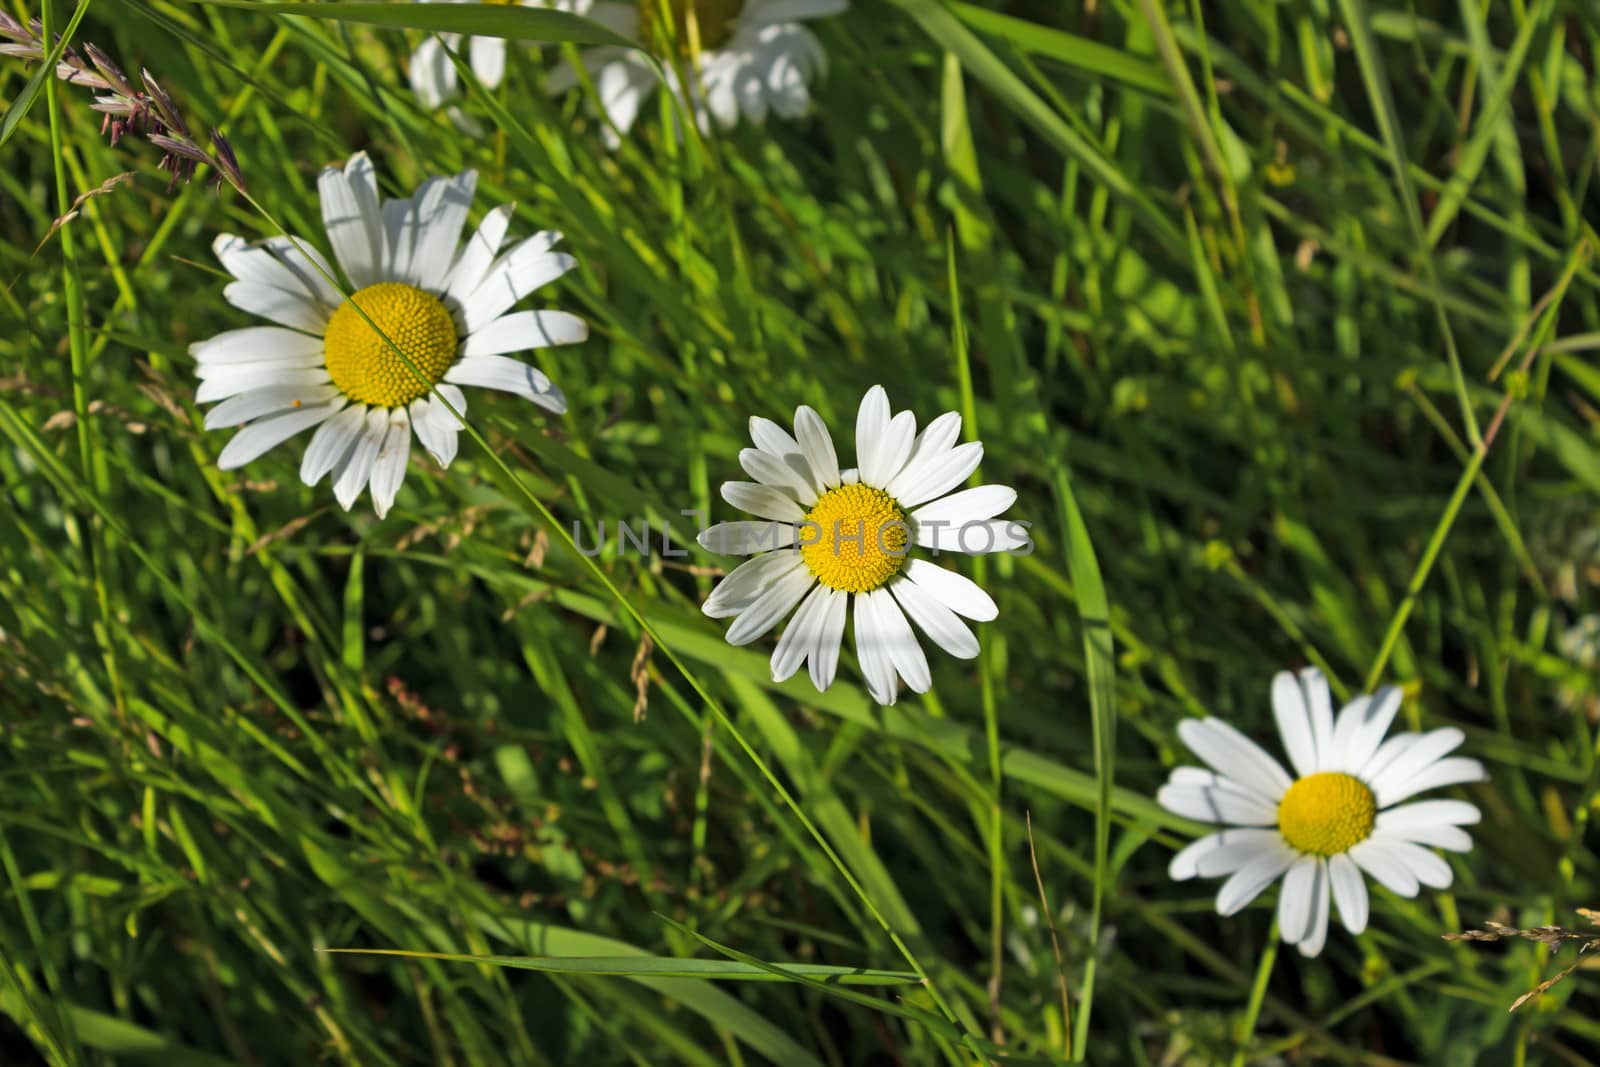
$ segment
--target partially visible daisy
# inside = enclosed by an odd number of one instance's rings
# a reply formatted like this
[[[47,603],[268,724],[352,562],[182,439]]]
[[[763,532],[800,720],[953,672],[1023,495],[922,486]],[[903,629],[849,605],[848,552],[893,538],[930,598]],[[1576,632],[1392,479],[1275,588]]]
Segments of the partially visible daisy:
[[[421,105],[430,110],[436,109],[456,98],[460,91],[458,72],[450,56],[451,52],[462,53],[463,36],[455,33],[429,34],[412,53],[408,69],[410,84]],[[506,39],[492,36],[472,36],[465,39],[465,54],[475,77],[487,89],[497,88],[503,78],[506,64]],[[549,3],[526,0],[499,0],[519,6],[553,7],[562,10],[573,10],[574,2],[586,4],[586,0],[553,0]],[[469,0],[420,0],[427,3],[463,3]]]
[[[1590,614],[1581,617],[1558,635],[1556,642],[1558,650],[1576,668],[1590,679],[1600,677],[1600,614]],[[1595,694],[1593,686],[1583,687],[1563,683],[1558,690],[1557,698],[1560,706],[1567,710],[1584,710],[1591,719],[1600,715],[1600,695]]]
[[[638,42],[666,63],[669,88],[692,110],[701,129],[734,127],[742,117],[758,125],[771,113],[788,120],[803,117],[811,106],[810,85],[826,74],[827,58],[821,44],[802,22],[843,13],[849,0],[640,0],[638,4],[598,0],[581,13]],[[653,65],[637,51],[614,46],[601,46],[584,51],[582,58],[598,92],[600,105],[618,131],[626,133],[660,80]],[[684,68],[694,70],[687,14],[692,7],[698,33],[698,83],[685,93],[675,60],[681,59]],[[577,84],[576,73],[565,67],[552,74],[549,88],[560,93]],[[670,2],[677,52],[675,57],[658,21],[666,14],[665,4]],[[607,128],[606,139],[615,146],[616,134]]]
[[[807,661],[814,686],[824,691],[834,679],[847,615],[853,602],[857,655],[869,692],[881,705],[895,702],[898,677],[919,694],[931,686],[930,668],[907,617],[948,653],[966,659],[978,655],[978,640],[959,616],[983,622],[997,617],[996,603],[970,579],[925,560],[908,558],[910,547],[975,554],[1021,549],[1029,544],[1026,524],[995,519],[1015,502],[1016,490],[996,484],[950,493],[973,473],[982,457],[981,442],[958,443],[962,417],[953,411],[936,418],[918,435],[911,411],[892,415],[885,389],[875,385],[862,399],[856,421],[857,468],[841,470],[831,436],[818,414],[806,405],[796,409],[793,435],[767,418],[750,419],[754,447],[740,452],[740,465],[755,481],[724,482],[721,493],[725,501],[763,520],[715,524],[698,535],[701,546],[723,554],[755,555],[724,578],[702,607],[707,616],[734,619],[726,640],[740,646],[760,638],[794,609],[770,661],[774,681],[787,680]]]
[[[218,457],[219,468],[236,469],[301,431],[316,428],[300,470],[307,486],[330,474],[338,503],[348,510],[368,483],[379,518],[389,511],[404,477],[412,432],[443,467],[456,455],[459,423],[446,407],[430,398],[428,384],[464,414],[463,385],[510,391],[556,414],[565,411],[565,399],[542,372],[505,354],[585,340],[588,328],[580,318],[558,310],[507,312],[516,302],[574,267],[573,257],[551,250],[561,235],[543,231],[498,254],[506,236],[513,205],[490,210],[464,247],[457,248],[475,190],[476,172],[425,180],[411,199],[380,201],[372,163],[363,152],[342,169],[326,168],[318,181],[324,224],[351,295],[347,300],[327,278],[328,262],[307,242],[279,236],[251,244],[231,234],[218,237],[213,250],[235,280],[222,292],[228,303],[278,324],[232,330],[191,346],[200,380],[197,403],[222,402],[205,414],[206,429],[243,426]],[[392,340],[428,380],[421,383],[384,338]]]
[[[1177,767],[1156,798],[1163,807],[1186,818],[1232,826],[1196,840],[1173,857],[1168,873],[1176,880],[1227,876],[1215,904],[1224,917],[1238,912],[1281,876],[1278,918],[1281,937],[1307,957],[1319,955],[1325,943],[1331,897],[1347,930],[1357,935],[1366,928],[1370,903],[1362,871],[1398,895],[1412,898],[1423,885],[1442,890],[1452,883],[1450,864],[1424,846],[1467,852],[1473,843],[1461,826],[1477,823],[1482,815],[1472,803],[1442,798],[1394,806],[1427,789],[1486,779],[1478,760],[1446,756],[1463,742],[1465,734],[1453,727],[1383,738],[1401,704],[1401,692],[1392,686],[1354,700],[1334,718],[1328,683],[1319,671],[1309,668],[1298,675],[1282,671],[1273,680],[1272,701],[1279,732],[1297,775],[1292,778],[1273,757],[1236,729],[1215,718],[1185,720],[1178,728],[1183,742],[1211,768]]]

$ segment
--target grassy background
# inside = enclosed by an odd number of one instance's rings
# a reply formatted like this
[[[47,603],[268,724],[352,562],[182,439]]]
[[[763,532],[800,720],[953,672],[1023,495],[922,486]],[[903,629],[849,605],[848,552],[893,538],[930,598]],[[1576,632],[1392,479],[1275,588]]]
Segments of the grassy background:
[[[315,173],[366,148],[388,194],[464,166],[480,170],[479,209],[516,199],[518,232],[560,228],[583,268],[531,302],[584,314],[593,339],[539,357],[572,404],[558,421],[511,397],[472,392],[470,416],[506,470],[469,443],[447,473],[418,451],[387,522],[298,483],[299,440],[232,474],[213,465],[228,435],[200,430],[188,343],[250,322],[223,303],[211,238],[273,231],[239,195],[196,182],[169,192],[147,143],[104,144],[87,93],[65,85],[37,95],[0,150],[0,1059],[21,1064],[960,1064],[994,1053],[1060,1060],[1075,1027],[1092,1062],[1580,1063],[1600,1049],[1592,977],[1578,976],[1511,1016],[1505,1006],[1557,966],[1537,946],[1451,946],[1438,935],[1485,919],[1575,925],[1574,906],[1600,904],[1594,678],[1556,650],[1561,630],[1600,605],[1600,306],[1593,249],[1600,20],[1584,1],[1221,3],[869,0],[817,27],[833,63],[812,119],[678,144],[656,110],[610,155],[582,98],[549,101],[536,87],[557,49],[520,51],[503,88],[466,104],[491,132],[469,139],[409,98],[404,32],[166,0],[96,0],[79,30],[131,71],[150,67],[195,126],[225,128],[255,199],[292,231],[321,242]],[[879,381],[923,422],[954,408],[986,446],[983,480],[1017,485],[1038,553],[962,564],[1001,605],[975,664],[936,658],[934,692],[882,710],[867,701],[850,651],[830,692],[767,680],[769,642],[731,650],[697,608],[723,561],[694,549],[682,508],[733,518],[715,488],[736,473],[747,418],[815,405],[845,442],[860,392]],[[1466,791],[1486,812],[1452,890],[1402,901],[1376,888],[1371,931],[1259,970],[1271,912],[1216,918],[1212,883],[1170,884],[1164,866],[1192,830],[1148,800],[1182,752],[1174,724],[1214,713],[1271,742],[1271,673],[1322,664],[1342,697],[1380,680],[1404,684],[1408,727],[1461,726],[1494,780]],[[323,953],[337,947],[576,958],[543,970]],[[672,521],[688,557],[616,555],[615,522]],[[67,200],[125,170],[135,174],[39,246]],[[596,573],[562,539],[603,518],[613,537]],[[884,969],[866,985],[819,984],[800,964]],[[1094,755],[1114,724],[1117,792],[1102,793]],[[17,100],[34,67],[0,64],[0,101]],[[1587,689],[1590,713],[1558,706],[1561,689]]]

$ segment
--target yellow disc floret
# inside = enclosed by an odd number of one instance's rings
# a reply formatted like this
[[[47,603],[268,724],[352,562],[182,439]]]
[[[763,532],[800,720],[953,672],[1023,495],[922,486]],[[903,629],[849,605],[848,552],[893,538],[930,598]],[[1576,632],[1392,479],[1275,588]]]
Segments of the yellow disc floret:
[[[799,536],[803,560],[821,583],[835,589],[858,593],[879,589],[902,568],[910,535],[903,511],[887,492],[861,484],[848,484],[826,491],[806,515]]]
[[[700,50],[705,51],[720,47],[730,39],[745,0],[640,0],[639,25],[642,38],[650,51],[661,56],[668,55],[668,44],[661,24],[670,17],[678,53],[687,59],[691,53],[687,14],[694,12]]]
[[[437,383],[456,359],[458,337],[452,316],[437,297],[416,287],[396,282],[381,282],[358,291],[334,312],[325,331],[325,364],[333,383],[350,399],[383,409],[403,406],[427,394],[429,385]],[[362,316],[362,311],[410,360],[427,379],[427,385],[416,376],[383,337]]]
[[[1343,853],[1370,836],[1375,823],[1376,803],[1371,789],[1355,777],[1338,772],[1321,772],[1299,779],[1287,790],[1278,807],[1278,823],[1280,831],[1291,846],[1303,853],[1326,857]]]

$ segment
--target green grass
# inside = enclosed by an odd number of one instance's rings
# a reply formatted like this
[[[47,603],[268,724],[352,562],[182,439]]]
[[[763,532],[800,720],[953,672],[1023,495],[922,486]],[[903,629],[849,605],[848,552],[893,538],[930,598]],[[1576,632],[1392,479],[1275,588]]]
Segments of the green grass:
[[[1484,947],[1440,938],[1481,921],[1579,926],[1574,908],[1600,905],[1598,683],[1558,638],[1600,603],[1600,267],[1592,224],[1600,130],[1600,17],[1582,0],[1438,3],[868,0],[817,26],[832,66],[811,119],[679,141],[654,105],[612,154],[582,96],[551,100],[536,87],[564,45],[517,51],[504,87],[466,102],[489,133],[473,138],[415,105],[402,74],[415,31],[185,0],[93,0],[72,36],[160,79],[196,131],[225,129],[256,202],[198,180],[171,190],[142,139],[107,145],[87,92],[0,56],[0,1061],[25,1064],[948,1064],[1086,1056],[1093,1063],[1583,1063],[1600,1057],[1592,968],[1509,1015],[1511,1001],[1572,960],[1524,942]],[[559,228],[582,268],[528,303],[580,312],[592,339],[539,354],[571,408],[555,419],[510,396],[471,393],[472,439],[448,472],[417,453],[387,521],[297,480],[303,438],[231,474],[214,465],[228,434],[202,431],[188,344],[252,321],[223,303],[212,238],[289,231],[322,243],[316,173],[364,148],[389,195],[466,166],[480,171],[477,213],[515,199],[517,232]],[[697,609],[725,561],[693,547],[690,508],[733,519],[716,488],[738,474],[748,418],[818,408],[848,456],[856,401],[878,382],[923,422],[952,409],[985,447],[982,480],[1016,485],[1038,551],[957,564],[1000,603],[975,662],[933,656],[934,690],[883,710],[868,700],[849,644],[832,690],[769,682],[771,639],[735,650]],[[1170,883],[1165,864],[1195,830],[1150,799],[1184,751],[1174,728],[1186,715],[1219,714],[1276,750],[1267,693],[1275,670],[1321,664],[1340,696],[1401,683],[1406,729],[1459,725],[1493,781],[1461,791],[1486,813],[1451,890],[1404,901],[1376,888],[1369,933],[1333,931],[1319,960],[1270,951],[1272,893],[1232,920],[1213,914],[1214,882]],[[670,522],[689,556],[617,556],[615,522]],[[589,562],[569,542],[604,518],[613,546]],[[49,233],[80,193],[133,172]],[[582,29],[534,16],[541,35]]]

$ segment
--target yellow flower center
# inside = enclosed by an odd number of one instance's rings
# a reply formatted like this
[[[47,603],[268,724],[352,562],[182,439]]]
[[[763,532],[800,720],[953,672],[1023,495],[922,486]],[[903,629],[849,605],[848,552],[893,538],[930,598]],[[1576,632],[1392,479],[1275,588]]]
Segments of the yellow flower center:
[[[687,58],[691,56],[688,17],[690,10],[694,12],[700,51],[719,48],[731,38],[735,24],[744,6],[744,0],[639,0],[639,23],[641,39],[650,51],[661,56],[669,55],[671,47],[661,25],[670,18],[673,29],[673,41],[680,56]]]
[[[456,359],[458,337],[452,316],[435,295],[399,282],[382,282],[358,291],[332,314],[325,333],[325,365],[334,384],[350,399],[380,408],[400,407],[427,394],[430,385],[437,383]],[[419,381],[383,335],[403,352],[428,381]],[[382,332],[382,336],[361,316],[363,311]]]
[[[1372,791],[1356,777],[1336,772],[1321,772],[1299,779],[1287,790],[1278,807],[1278,823],[1280,831],[1291,846],[1303,853],[1327,857],[1345,852],[1370,836],[1375,822],[1376,804]]]
[[[910,538],[903,510],[887,492],[858,483],[840,486],[824,493],[807,513],[799,534],[802,559],[821,583],[835,589],[858,593],[879,589],[902,568]]]

